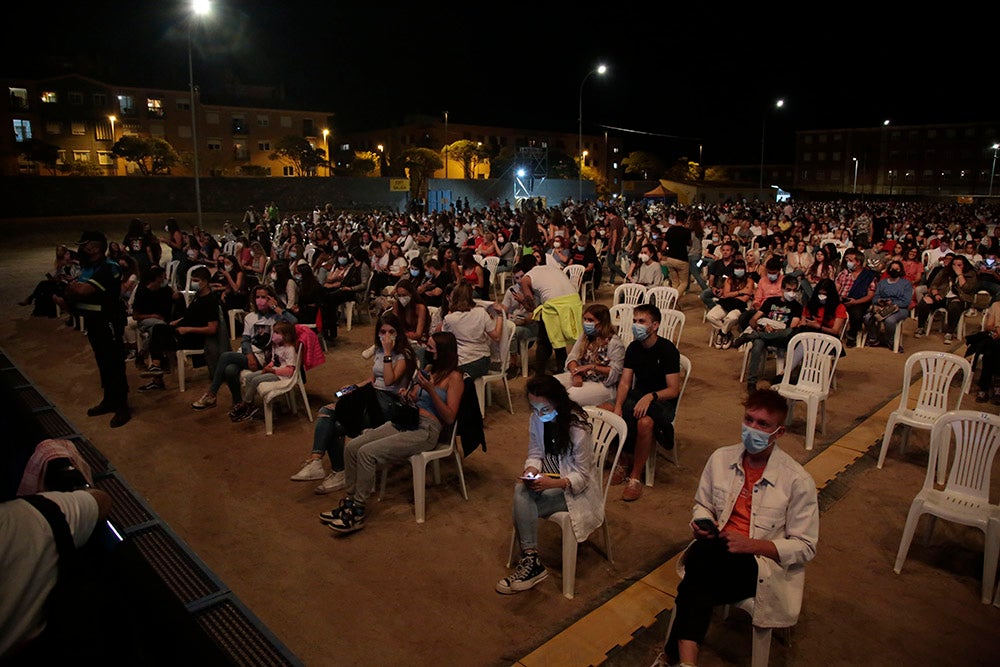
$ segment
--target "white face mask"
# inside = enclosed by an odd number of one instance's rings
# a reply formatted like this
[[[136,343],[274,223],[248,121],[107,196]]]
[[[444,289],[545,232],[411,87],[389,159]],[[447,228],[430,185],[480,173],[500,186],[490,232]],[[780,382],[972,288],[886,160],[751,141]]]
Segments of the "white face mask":
[[[640,262],[644,263],[650,260],[650,255],[645,253],[642,253],[638,255]]]
[[[411,297],[409,296],[401,296],[397,298],[397,301],[401,306],[406,307],[409,303],[411,301]]]

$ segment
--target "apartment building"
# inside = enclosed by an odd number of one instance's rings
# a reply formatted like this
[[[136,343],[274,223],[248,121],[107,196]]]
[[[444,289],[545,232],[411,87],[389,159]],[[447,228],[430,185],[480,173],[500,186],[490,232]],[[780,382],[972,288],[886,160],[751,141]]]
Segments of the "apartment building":
[[[119,86],[75,74],[36,80],[7,80],[10,101],[0,112],[7,127],[14,132],[0,134],[0,175],[53,173],[45,166],[29,160],[23,153],[23,143],[32,139],[58,147],[56,175],[72,173],[127,175],[135,166],[114,157],[111,146],[124,135],[165,139],[181,155],[181,163],[171,170],[172,175],[189,176],[194,174],[194,136],[197,140],[200,176],[293,175],[293,166],[269,158],[277,141],[288,135],[304,137],[315,147],[328,152],[329,136],[323,132],[331,128],[333,112],[204,104],[195,90],[193,127],[191,91]]]

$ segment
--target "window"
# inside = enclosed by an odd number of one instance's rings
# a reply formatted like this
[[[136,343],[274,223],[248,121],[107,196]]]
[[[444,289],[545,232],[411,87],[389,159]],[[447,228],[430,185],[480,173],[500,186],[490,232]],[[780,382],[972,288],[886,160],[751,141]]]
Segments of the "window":
[[[73,150],[72,153],[74,162],[89,162],[90,155],[90,151],[86,150]]]
[[[13,125],[16,142],[24,142],[32,139],[31,124],[30,120],[18,119],[13,119]]]
[[[817,155],[817,161],[821,162],[826,161],[827,156],[826,152],[820,151]]]
[[[86,134],[86,125],[84,122],[74,121],[71,124],[71,131],[73,135],[78,136],[82,136]]]
[[[950,139],[952,139],[956,138],[956,129],[954,128],[947,128],[945,131],[945,136]]]
[[[912,182],[914,179],[915,173],[911,170],[907,170],[904,174],[904,180],[907,182]]]
[[[258,150],[264,152],[271,151],[271,146],[270,141],[258,141]]]
[[[84,96],[82,92],[76,91],[69,91],[68,96],[69,104],[77,106],[82,106],[84,102]]]
[[[934,172],[932,169],[924,169],[922,176],[923,180],[929,181],[933,180]]]
[[[65,164],[66,158],[66,150],[62,149],[57,150],[57,155],[56,164],[59,165]]]
[[[819,143],[822,144],[826,144],[828,141],[828,136],[824,134],[820,134],[822,135],[819,135]]]
[[[265,115],[257,115],[257,127],[269,127],[269,116]]]
[[[150,123],[149,128],[150,136],[156,138],[165,138],[165,126],[161,123]]]
[[[41,95],[41,102],[46,103],[54,104],[58,102],[57,93],[53,91],[44,91]]]
[[[232,134],[235,136],[245,136],[248,132],[245,117],[241,115],[234,115],[231,119]]]
[[[842,135],[839,133],[835,133],[832,138],[833,142],[838,142],[842,141]]]
[[[61,133],[61,124],[56,121],[50,121],[46,123],[46,130],[47,134],[57,135]]]
[[[294,167],[287,165],[283,166],[282,175],[288,177],[295,175]]]
[[[178,126],[177,131],[178,137],[183,138],[192,138],[192,130],[191,126]]]
[[[93,93],[93,103],[96,108],[101,109],[107,107],[107,97],[105,93]]]
[[[21,88],[9,87],[9,91],[11,102],[11,106],[12,110],[26,110],[29,108],[28,101],[28,96],[27,89]]]
[[[291,117],[287,116],[280,116],[280,126],[283,128],[292,128],[292,121]]]
[[[110,166],[114,164],[114,154],[110,151],[97,151],[98,164],[102,166]]]
[[[134,98],[129,95],[118,95],[117,98],[121,114],[127,116],[135,115],[135,109]]]
[[[976,132],[975,128],[966,128],[964,132],[964,136],[968,138],[972,138],[976,136]]]
[[[302,124],[303,132],[303,136],[306,137],[317,136],[317,133],[315,129],[314,123],[312,119],[303,119]]]
[[[802,180],[807,181],[809,180],[809,172],[808,170],[804,170],[801,172],[801,176]]]
[[[238,139],[233,141],[233,158],[236,160],[242,160],[244,161],[249,159],[249,154],[247,142],[245,139]]]
[[[207,147],[209,151],[221,151],[222,147],[221,139],[217,138],[211,138],[207,140]]]
[[[835,151],[831,153],[831,160],[835,162],[839,162],[841,159],[841,152],[837,151]]]
[[[826,179],[826,172],[822,170],[818,170],[816,173],[816,180],[819,181],[825,181]]]
[[[163,117],[164,115],[163,100],[159,98],[147,98],[147,110],[149,115],[153,117]]]
[[[190,111],[191,107],[189,98],[177,98],[175,101],[175,106],[178,111]]]
[[[206,124],[211,125],[218,125],[220,122],[220,115],[216,112],[206,112],[205,115],[206,120]]]
[[[804,152],[803,154],[803,158],[802,158],[804,162],[808,162],[812,161],[812,153],[810,152]]]

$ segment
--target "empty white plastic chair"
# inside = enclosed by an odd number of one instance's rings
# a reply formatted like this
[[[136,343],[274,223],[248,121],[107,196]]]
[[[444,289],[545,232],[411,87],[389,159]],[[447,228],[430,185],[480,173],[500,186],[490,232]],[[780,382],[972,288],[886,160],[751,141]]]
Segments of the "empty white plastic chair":
[[[1000,417],[985,412],[956,410],[945,413],[935,421],[930,438],[930,456],[923,486],[911,503],[893,570],[900,573],[921,515],[930,514],[930,523],[926,536],[929,541],[937,517],[981,530],[985,537],[985,544],[981,598],[982,603],[989,604],[992,598],[1000,548],[1000,505],[990,504],[990,479],[994,459],[1000,444]],[[948,450],[953,447],[954,453],[943,491],[935,488],[936,468],[948,464]]]
[[[610,307],[610,316],[612,325],[617,328],[617,332],[626,349],[633,339],[632,327],[634,306],[626,304],[617,304]]]
[[[968,360],[958,355],[942,352],[925,351],[911,354],[904,367],[903,384],[899,405],[888,417],[877,464],[879,470],[883,466],[893,432],[897,424],[905,427],[900,442],[900,453],[904,451],[912,428],[916,428],[931,431],[937,419],[950,409],[958,410],[961,406],[962,395],[967,392],[972,380],[972,367]],[[917,366],[921,373],[921,384],[915,405],[910,408],[910,392]],[[958,372],[962,372],[962,389],[954,401],[954,407],[949,406],[952,383]],[[943,484],[945,471],[943,461],[939,461],[939,483]]]
[[[661,319],[658,331],[658,336],[669,340],[679,347],[682,333],[686,320],[685,314],[678,310],[668,309],[666,310],[661,310]]]
[[[791,376],[795,373],[785,373],[781,382],[776,388],[779,394],[788,400],[789,408],[786,424],[790,424],[793,417],[794,402],[800,401],[806,404],[807,418],[805,437],[805,449],[810,451],[813,447],[818,412],[822,408],[821,432],[825,434],[826,416],[826,403],[830,390],[831,383],[842,348],[841,341],[833,336],[820,333],[807,332],[794,335],[789,342],[787,349],[789,358],[801,358],[797,379],[793,382]]]
[[[593,462],[598,472],[603,476],[604,466],[612,442],[617,438],[617,444],[610,469],[614,470],[627,435],[627,426],[624,420],[612,412],[594,407],[584,407],[590,418],[594,448]],[[575,592],[575,575],[578,545],[568,511],[555,513],[546,518],[560,526],[562,537],[562,563],[563,595],[572,600]],[[613,564],[613,554],[606,510],[601,527],[604,534],[605,554],[609,562]],[[517,554],[517,536],[515,528],[512,535],[510,552],[507,566],[511,567]],[[602,476],[603,494],[603,507],[605,507],[611,479],[610,473],[604,482]]]
[[[461,451],[456,446],[456,440],[458,421],[456,420],[450,428],[450,436],[445,443],[432,450],[418,453],[408,458],[412,469],[415,517],[417,523],[424,523],[425,519],[426,493],[426,469],[428,463],[433,463],[432,472],[435,485],[441,483],[440,466],[440,460],[453,455],[457,466],[462,496],[468,501],[467,487],[465,482]],[[380,499],[384,495],[387,482],[388,468],[383,466]]]
[[[507,394],[508,404],[510,413],[513,414],[513,407],[507,375],[507,371],[509,367],[511,344],[517,327],[512,320],[505,318],[498,347],[499,371],[493,371],[475,379],[474,383],[481,412],[485,415],[485,406],[492,403],[492,392],[490,383],[496,381],[502,381]]]
[[[498,256],[488,256],[483,258],[483,268],[488,274],[488,282],[486,286],[489,293],[496,293],[497,269],[499,265],[500,259]]]
[[[647,288],[641,284],[633,283],[623,283],[615,288],[613,295],[612,305],[621,303],[635,306],[646,302],[647,295]]]
[[[670,310],[675,309],[679,297],[677,288],[669,286],[657,286],[648,288],[646,294],[646,302],[657,307],[662,312],[666,310]]]

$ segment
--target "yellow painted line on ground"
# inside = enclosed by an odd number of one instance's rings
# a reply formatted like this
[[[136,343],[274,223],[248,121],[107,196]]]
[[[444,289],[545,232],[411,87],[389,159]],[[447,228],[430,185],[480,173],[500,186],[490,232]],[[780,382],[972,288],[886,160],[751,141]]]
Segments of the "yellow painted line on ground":
[[[618,646],[624,646],[638,629],[649,627],[655,623],[658,615],[671,608],[680,579],[676,571],[679,553],[634,584],[539,647],[516,663],[525,667],[586,667],[603,663],[608,653]],[[894,397],[881,408],[806,463],[804,467],[814,478],[818,489],[822,489],[867,452],[876,442],[880,442],[890,413],[899,406],[898,397]],[[919,378],[913,385],[919,391]]]

